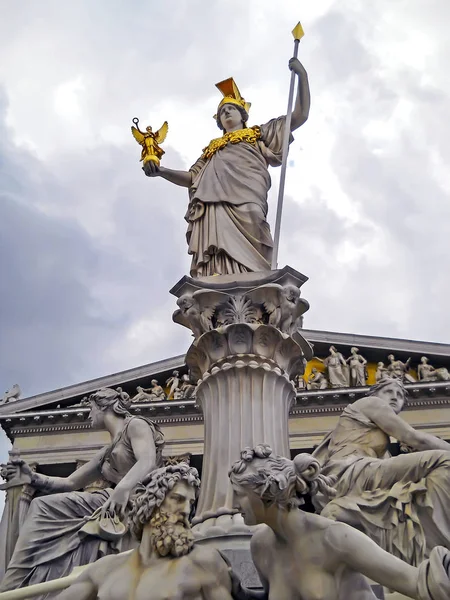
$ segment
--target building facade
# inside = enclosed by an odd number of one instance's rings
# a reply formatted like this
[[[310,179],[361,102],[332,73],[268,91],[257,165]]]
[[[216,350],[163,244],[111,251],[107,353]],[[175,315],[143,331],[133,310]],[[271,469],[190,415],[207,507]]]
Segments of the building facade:
[[[302,330],[302,334],[313,344],[315,357],[306,365],[305,374],[297,383],[296,401],[291,409],[289,427],[291,453],[310,452],[335,425],[338,417],[345,406],[366,393],[368,385],[375,384],[378,363],[389,364],[389,355],[409,366],[406,382],[409,398],[406,409],[402,413],[403,418],[413,426],[450,441],[450,381],[437,377],[432,381],[419,380],[417,369],[424,355],[440,374],[450,369],[450,345],[406,340],[308,330]],[[157,380],[165,389],[167,397],[170,386],[165,384],[176,370],[181,378],[188,373],[183,354],[175,357],[31,397],[0,405],[0,423],[13,445],[13,450],[40,472],[48,475],[67,476],[88,460],[109,441],[106,432],[92,430],[88,419],[89,407],[82,402],[84,398],[101,387],[120,387],[133,398],[138,393],[137,388],[150,389],[152,380]],[[166,461],[188,459],[201,473],[204,435],[202,411],[194,396],[154,401],[144,399],[132,404],[131,412],[151,418],[161,426],[167,439],[164,453]],[[328,380],[324,389],[308,389],[313,369],[327,377],[326,360],[332,345],[345,361],[351,356],[353,347],[367,361],[365,385],[347,385],[333,388]],[[403,451],[392,439],[392,453]]]

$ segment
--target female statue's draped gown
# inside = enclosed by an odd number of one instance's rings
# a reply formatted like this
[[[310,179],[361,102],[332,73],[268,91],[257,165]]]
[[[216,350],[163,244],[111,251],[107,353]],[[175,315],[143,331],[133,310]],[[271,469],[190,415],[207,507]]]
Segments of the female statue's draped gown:
[[[84,533],[82,529],[94,511],[102,506],[113,489],[107,489],[91,492],[78,491],[57,493],[35,498],[31,503],[26,519],[20,530],[20,535],[0,587],[1,592],[39,583],[68,575],[74,567],[90,563],[104,555],[126,550],[136,544],[127,533],[118,545]],[[128,472],[136,462],[128,432],[130,420],[144,417],[126,417],[123,428],[110,445],[105,448],[101,460],[101,472],[104,479],[114,487]],[[163,438],[159,430],[150,420],[144,419],[149,425],[155,441],[157,461],[155,468],[161,466]],[[48,595],[39,598],[47,598]]]
[[[390,437],[353,405],[348,405],[344,410],[335,429],[323,441],[313,453],[322,465],[322,473],[336,476],[337,497],[330,502],[315,495],[314,503],[318,509],[324,508],[321,514],[353,525],[364,532],[384,549],[414,566],[418,566],[436,545],[450,549],[450,515],[448,511],[450,504],[450,452],[441,449],[423,451],[386,458]]]
[[[229,143],[207,159],[199,158],[189,171],[193,174],[193,181],[189,191],[190,201],[186,217],[188,224],[187,236],[188,252],[192,255],[191,276],[196,277],[209,275],[271,270],[273,242],[267,219],[267,197],[271,184],[268,166],[281,166],[283,140],[286,117],[282,116],[260,126],[261,136],[255,144],[247,142]]]

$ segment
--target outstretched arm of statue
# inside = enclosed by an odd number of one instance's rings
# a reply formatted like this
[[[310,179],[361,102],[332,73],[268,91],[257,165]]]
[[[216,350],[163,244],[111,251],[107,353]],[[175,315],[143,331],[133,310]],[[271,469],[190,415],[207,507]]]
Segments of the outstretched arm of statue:
[[[291,118],[291,131],[294,131],[306,122],[308,118],[310,109],[310,91],[307,72],[298,59],[293,57],[289,62],[289,68],[298,75],[298,89],[294,107]]]
[[[427,433],[416,430],[407,423],[384,401],[374,402],[371,396],[366,403],[365,400],[358,401],[362,412],[367,417],[383,431],[388,435],[418,451],[427,450],[440,449],[450,451],[450,444],[439,438]]]
[[[30,466],[23,459],[17,459],[10,462],[6,465],[7,479],[9,473],[18,468],[20,469],[20,475],[24,482],[29,484],[34,488],[48,494],[63,492],[69,492],[78,490],[99,478],[101,474],[99,465],[100,457],[104,451],[102,450],[91,460],[73,473],[68,477],[56,477],[48,476],[34,472]]]
[[[362,574],[380,584],[412,598],[417,597],[417,584],[419,570],[385,551],[366,535],[346,524],[340,523],[334,523],[327,528],[326,541],[330,549],[331,560],[345,564],[354,571]]]
[[[158,165],[152,161],[148,161],[143,167],[144,173],[149,177],[161,177],[174,184],[183,187],[190,187],[192,183],[192,174],[187,171],[169,169]]]
[[[117,485],[109,498],[102,507],[102,513],[104,516],[107,511],[114,512],[121,516],[124,514],[130,496],[137,484],[143,481],[146,477],[156,466],[156,451],[153,434],[148,424],[142,419],[133,419],[128,426],[128,432],[136,462],[134,465]]]

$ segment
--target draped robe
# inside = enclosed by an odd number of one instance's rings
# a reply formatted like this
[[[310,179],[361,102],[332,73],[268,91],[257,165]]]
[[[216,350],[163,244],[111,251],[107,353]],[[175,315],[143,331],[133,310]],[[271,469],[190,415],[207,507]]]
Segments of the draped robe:
[[[120,552],[137,545],[128,533],[118,542],[108,542],[92,534],[84,533],[83,529],[94,512],[104,504],[114,488],[134,465],[136,460],[128,431],[129,422],[134,419],[144,419],[148,424],[155,441],[156,451],[157,467],[161,466],[163,439],[159,429],[153,422],[143,417],[127,417],[122,430],[110,445],[105,448],[100,461],[101,476],[112,486],[95,492],[80,491],[56,493],[33,499],[23,525],[12,557],[0,586],[0,592],[11,590],[51,580],[69,575],[74,567],[90,563],[105,555]],[[58,594],[46,594],[35,599],[45,600]]]
[[[190,201],[186,217],[188,224],[187,236],[188,252],[192,255],[191,276],[196,277],[209,275],[270,270],[273,246],[273,241],[266,218],[268,210],[267,197],[271,184],[268,166],[280,166],[282,159],[282,148],[286,117],[282,116],[260,126],[261,138],[254,144],[243,141],[235,144],[229,143],[207,159],[199,158],[190,170],[193,176],[192,184],[189,190]]]
[[[385,550],[412,565],[417,566],[430,555],[433,548],[440,545],[450,550],[450,519],[447,508],[450,504],[450,452],[438,449],[422,451],[386,458],[389,436],[367,417],[354,405],[348,405],[343,412],[336,427],[315,450],[313,454],[321,464],[323,474],[335,477],[337,494],[334,500],[316,495],[313,501],[317,510],[324,516],[351,524],[361,530]]]

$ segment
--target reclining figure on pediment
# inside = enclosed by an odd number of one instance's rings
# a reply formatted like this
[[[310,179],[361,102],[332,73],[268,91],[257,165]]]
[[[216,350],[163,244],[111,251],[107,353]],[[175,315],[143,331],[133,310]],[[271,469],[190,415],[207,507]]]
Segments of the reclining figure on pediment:
[[[439,368],[435,368],[429,364],[427,357],[424,356],[420,358],[421,362],[417,369],[418,373],[418,380],[421,382],[427,382],[446,381],[450,380],[450,375],[448,369],[443,367]]]
[[[164,401],[166,397],[164,390],[159,384],[157,380],[153,379],[151,382],[151,388],[144,388],[140,386],[136,386],[137,394],[131,398],[131,403],[153,402],[160,401]]]

